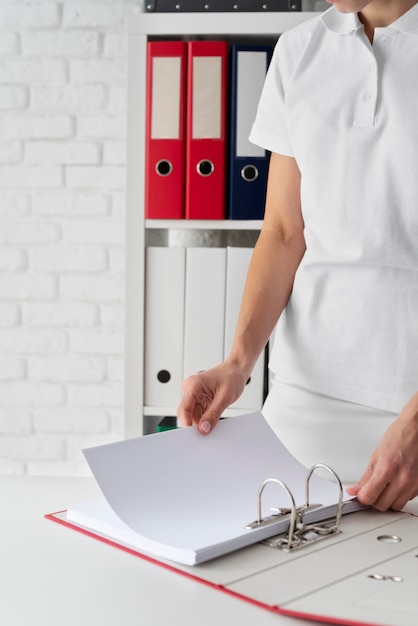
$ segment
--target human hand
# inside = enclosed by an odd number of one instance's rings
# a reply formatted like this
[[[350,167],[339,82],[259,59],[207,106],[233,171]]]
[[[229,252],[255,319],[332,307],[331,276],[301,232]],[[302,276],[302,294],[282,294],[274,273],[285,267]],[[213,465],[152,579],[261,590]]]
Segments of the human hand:
[[[372,506],[381,511],[385,511],[389,509],[400,510],[405,506],[408,501],[418,495],[418,392],[403,409],[397,418],[386,431],[372,455],[368,467],[358,483],[348,488],[347,493],[358,498],[361,503]]]
[[[241,370],[225,362],[209,370],[187,377],[183,383],[183,394],[177,410],[182,426],[197,425],[199,430],[202,434],[208,434],[217,423],[224,410],[240,396],[245,386],[246,378]]]

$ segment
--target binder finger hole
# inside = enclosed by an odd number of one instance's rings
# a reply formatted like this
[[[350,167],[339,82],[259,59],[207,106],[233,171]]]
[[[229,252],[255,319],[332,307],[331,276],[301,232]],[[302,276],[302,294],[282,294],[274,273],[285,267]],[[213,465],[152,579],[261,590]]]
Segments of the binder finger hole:
[[[213,172],[215,168],[213,162],[209,160],[201,160],[197,165],[197,171],[200,175],[205,177],[210,176]]]
[[[167,176],[172,173],[173,168],[172,164],[170,161],[166,160],[161,160],[159,161],[158,161],[155,168],[157,173],[161,176]]]
[[[171,377],[170,373],[166,370],[160,370],[157,375],[158,382],[165,383],[169,382],[169,381]]]
[[[399,543],[402,541],[401,537],[394,535],[381,535],[377,537],[378,541],[380,541],[384,543]]]
[[[243,167],[241,171],[241,175],[244,180],[248,182],[251,182],[257,179],[258,175],[258,170],[255,166],[251,165],[246,165],[248,166]]]

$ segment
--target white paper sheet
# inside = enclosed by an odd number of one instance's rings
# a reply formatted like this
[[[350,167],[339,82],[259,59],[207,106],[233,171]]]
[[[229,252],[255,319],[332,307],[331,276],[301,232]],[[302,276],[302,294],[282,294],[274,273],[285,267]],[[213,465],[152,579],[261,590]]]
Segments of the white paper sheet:
[[[305,504],[305,481],[308,470],[287,451],[259,412],[221,421],[209,436],[203,436],[193,427],[164,432],[88,449],[84,453],[105,498],[118,517],[138,535],[136,547],[188,564],[194,564],[251,544],[282,531],[282,528],[260,528],[248,531],[245,526],[257,518],[257,495],[261,484],[266,478],[275,477],[285,482],[293,494],[297,505]],[[339,492],[336,484],[314,474],[310,482],[310,501],[334,506],[338,501]],[[267,486],[263,494],[263,516],[271,514],[270,507],[289,507],[290,503],[287,493],[276,484]],[[81,523],[77,515],[77,506],[69,509],[69,519]],[[89,525],[93,524],[94,510],[89,511]],[[100,518],[95,529],[100,531]],[[83,515],[82,506],[78,514]]]

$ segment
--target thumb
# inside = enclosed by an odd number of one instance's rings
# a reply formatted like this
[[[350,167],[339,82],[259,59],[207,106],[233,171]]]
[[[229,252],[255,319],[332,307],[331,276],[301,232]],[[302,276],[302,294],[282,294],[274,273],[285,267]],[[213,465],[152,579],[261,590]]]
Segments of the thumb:
[[[198,428],[199,432],[205,435],[209,434],[217,424],[221,416],[221,410],[217,408],[212,407],[212,408],[204,413],[201,417],[198,424]]]
[[[348,494],[353,496],[357,496],[359,492],[363,487],[364,485],[368,483],[372,475],[373,471],[372,467],[368,466],[366,470],[360,479],[356,484],[349,486],[346,490]]]

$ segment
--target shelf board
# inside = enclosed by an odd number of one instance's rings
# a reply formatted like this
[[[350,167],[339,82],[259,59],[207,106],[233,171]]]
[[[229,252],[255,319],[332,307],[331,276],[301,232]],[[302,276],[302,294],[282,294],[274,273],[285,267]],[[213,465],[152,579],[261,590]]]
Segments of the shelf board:
[[[176,416],[176,407],[158,406],[143,406],[143,414],[145,418],[150,417],[155,417]],[[229,408],[224,411],[223,416],[230,417],[242,415],[248,413],[252,413],[258,410],[256,409],[245,409]]]
[[[230,13],[146,13],[134,10],[128,21],[128,32],[132,34],[157,36],[206,35],[247,35],[251,36],[270,35],[276,35],[305,21],[311,17],[317,16],[321,12],[294,11],[284,12]]]
[[[179,220],[147,219],[145,222],[145,229],[175,230],[231,230],[235,231],[239,230],[250,231],[257,231],[261,230],[262,224],[262,220]]]

